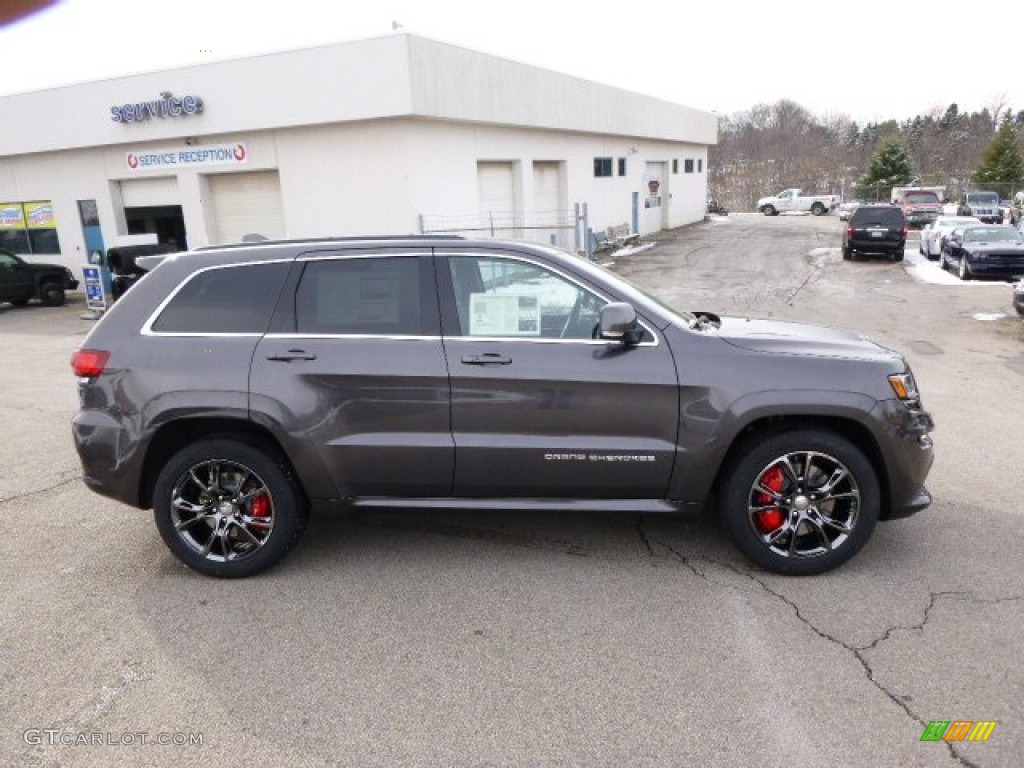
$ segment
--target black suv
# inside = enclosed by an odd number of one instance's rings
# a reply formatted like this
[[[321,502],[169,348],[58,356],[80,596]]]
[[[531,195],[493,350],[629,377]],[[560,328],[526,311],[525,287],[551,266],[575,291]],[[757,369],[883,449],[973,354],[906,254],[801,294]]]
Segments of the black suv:
[[[153,507],[159,532],[175,555],[198,572],[227,577],[249,576],[277,562],[301,533],[310,508],[543,509],[567,515],[582,509],[634,513],[697,511],[717,497],[731,537],[748,558],[777,573],[814,574],[836,567],[861,549],[879,519],[907,516],[931,503],[923,484],[932,462],[931,419],[923,409],[912,374],[902,356],[848,332],[797,324],[673,312],[604,269],[561,250],[518,243],[425,238],[250,243],[167,256],[100,320],[71,359],[81,397],[72,432],[89,488],[142,509]]]
[[[887,255],[895,261],[903,261],[907,234],[907,224],[903,210],[900,206],[884,204],[880,205],[861,205],[853,212],[843,233],[842,252],[844,260],[850,260],[857,254],[874,254]]]
[[[17,306],[23,306],[33,299],[37,299],[45,306],[60,306],[65,303],[67,290],[75,290],[78,286],[78,281],[68,269],[59,265],[27,262],[11,252],[0,249],[0,302],[9,302]]]

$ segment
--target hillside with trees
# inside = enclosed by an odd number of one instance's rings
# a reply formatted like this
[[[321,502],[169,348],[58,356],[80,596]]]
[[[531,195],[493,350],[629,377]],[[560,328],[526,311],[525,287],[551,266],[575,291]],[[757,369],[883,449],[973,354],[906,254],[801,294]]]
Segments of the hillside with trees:
[[[951,200],[968,187],[994,190],[1006,199],[1024,188],[1024,111],[1015,112],[1001,103],[974,113],[962,113],[956,104],[900,122],[895,120],[861,125],[845,116],[817,117],[795,102],[784,100],[719,119],[719,144],[709,149],[709,193],[730,210],[753,211],[758,198],[788,187],[800,187],[808,194],[839,194],[845,199],[888,200],[892,186],[914,183],[926,186],[945,186]]]

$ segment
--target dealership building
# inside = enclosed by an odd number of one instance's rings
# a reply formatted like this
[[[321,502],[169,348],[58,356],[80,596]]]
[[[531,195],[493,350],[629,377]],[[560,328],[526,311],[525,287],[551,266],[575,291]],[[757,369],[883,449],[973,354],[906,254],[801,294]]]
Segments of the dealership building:
[[[595,230],[624,224],[643,235],[703,219],[707,188],[707,147],[717,142],[717,119],[713,114],[408,34],[231,60],[0,97],[0,246],[33,260],[59,262],[76,269],[92,254],[125,241],[125,236],[148,233],[184,248],[237,241],[249,233],[278,238],[453,232],[466,235],[524,238],[578,250],[585,247],[584,224]]]

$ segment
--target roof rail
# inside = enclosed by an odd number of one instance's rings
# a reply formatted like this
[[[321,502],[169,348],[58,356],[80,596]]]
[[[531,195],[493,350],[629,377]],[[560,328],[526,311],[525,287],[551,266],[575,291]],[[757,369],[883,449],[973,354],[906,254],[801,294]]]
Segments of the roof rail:
[[[421,241],[425,240],[434,241],[463,240],[464,236],[456,235],[447,235],[427,234],[419,235],[411,234],[409,235],[379,235],[284,239],[274,240],[270,239],[256,240],[201,246],[191,250],[196,251],[202,251],[241,248],[260,246],[337,243],[353,242],[397,242],[413,240]]]

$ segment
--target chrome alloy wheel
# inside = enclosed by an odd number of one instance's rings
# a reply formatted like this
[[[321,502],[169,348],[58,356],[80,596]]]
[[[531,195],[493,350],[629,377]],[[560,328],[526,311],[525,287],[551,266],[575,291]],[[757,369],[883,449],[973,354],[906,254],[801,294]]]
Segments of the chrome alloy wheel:
[[[803,451],[785,454],[763,468],[757,475],[748,495],[748,519],[751,527],[764,546],[777,555],[788,558],[816,557],[831,552],[842,546],[852,534],[858,522],[861,506],[861,493],[853,473],[841,462],[828,454],[811,451]]]
[[[273,498],[267,485],[254,471],[239,463],[218,459],[202,461],[192,466],[178,478],[171,492],[170,517],[174,530],[189,549],[209,561],[221,562],[242,560],[254,554],[265,544],[273,531],[275,519]]]

